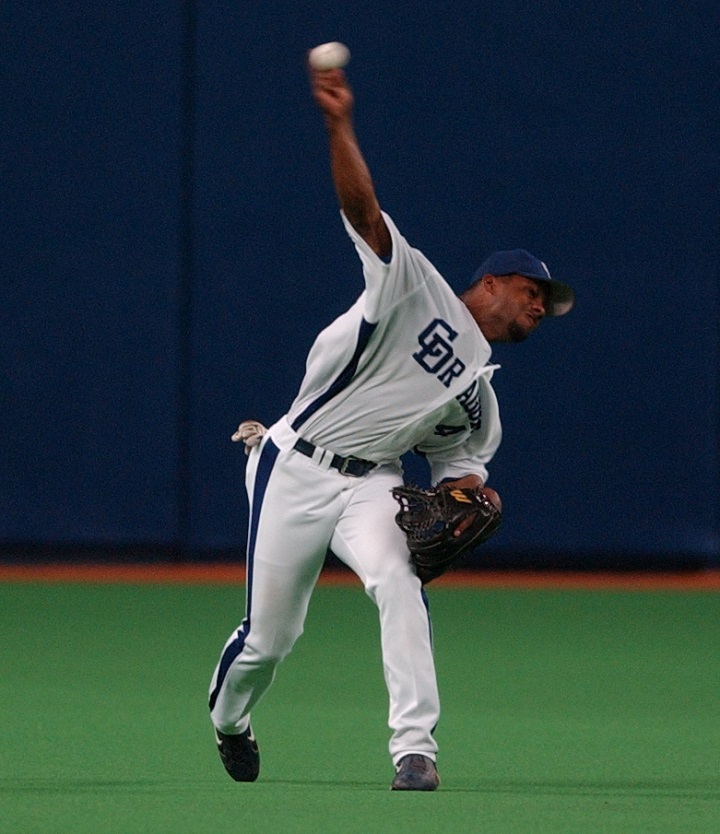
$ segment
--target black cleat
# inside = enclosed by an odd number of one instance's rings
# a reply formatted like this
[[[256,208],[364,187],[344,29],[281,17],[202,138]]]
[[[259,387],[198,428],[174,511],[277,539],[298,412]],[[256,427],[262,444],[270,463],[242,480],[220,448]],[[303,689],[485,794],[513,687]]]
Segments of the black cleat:
[[[260,765],[259,748],[249,725],[247,730],[237,735],[226,735],[215,729],[216,740],[220,757],[227,772],[236,782],[254,782],[259,775]]]
[[[439,785],[440,780],[435,764],[430,758],[417,754],[410,754],[401,759],[396,768],[396,774],[391,785],[391,790],[435,791]]]

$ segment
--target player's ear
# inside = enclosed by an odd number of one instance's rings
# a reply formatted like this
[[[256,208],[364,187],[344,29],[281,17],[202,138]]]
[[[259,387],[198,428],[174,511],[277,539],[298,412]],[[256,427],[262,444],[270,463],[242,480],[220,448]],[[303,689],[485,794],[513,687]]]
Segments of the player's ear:
[[[465,291],[460,296],[465,303],[472,307],[479,303],[482,304],[482,300],[486,293],[493,291],[487,285],[487,280],[494,281],[494,276],[486,275],[475,279]]]
[[[481,282],[483,286],[490,294],[495,295],[497,291],[498,285],[497,277],[490,274],[483,275],[482,282]]]

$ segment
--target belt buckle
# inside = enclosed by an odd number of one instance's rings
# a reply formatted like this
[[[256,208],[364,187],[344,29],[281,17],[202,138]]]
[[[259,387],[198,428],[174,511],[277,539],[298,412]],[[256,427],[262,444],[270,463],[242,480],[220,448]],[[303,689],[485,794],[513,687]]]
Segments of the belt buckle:
[[[353,476],[352,473],[348,473],[347,470],[348,466],[354,461],[360,459],[350,456],[343,459],[341,465],[337,468],[340,474]]]

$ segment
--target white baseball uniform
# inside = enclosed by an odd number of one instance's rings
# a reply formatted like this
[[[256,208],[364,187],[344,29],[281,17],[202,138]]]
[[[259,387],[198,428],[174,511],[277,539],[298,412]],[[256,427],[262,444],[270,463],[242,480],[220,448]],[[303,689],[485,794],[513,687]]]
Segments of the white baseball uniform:
[[[403,481],[399,457],[411,449],[427,456],[434,481],[475,473],[487,480],[486,466],[499,445],[501,433],[497,401],[489,381],[496,366],[487,364],[491,348],[468,310],[426,257],[407,243],[388,216],[384,215],[392,240],[392,256],[387,262],[377,256],[341,215],[361,259],[366,287],[357,302],[318,336],[308,356],[305,378],[290,409],[250,452],[245,478],[251,509],[247,556],[246,618],[225,644],[210,685],[211,719],[219,731],[230,734],[245,731],[251,711],[272,682],[278,663],[288,654],[302,631],[310,597],[329,549],[356,573],[379,611],[384,669],[389,698],[390,753],[394,763],[407,754],[418,753],[434,759],[438,749],[432,733],[440,717],[427,600],[410,562],[405,538],[393,520],[398,507],[389,490]],[[343,473],[342,458],[351,458],[350,468],[375,466],[364,474]]]

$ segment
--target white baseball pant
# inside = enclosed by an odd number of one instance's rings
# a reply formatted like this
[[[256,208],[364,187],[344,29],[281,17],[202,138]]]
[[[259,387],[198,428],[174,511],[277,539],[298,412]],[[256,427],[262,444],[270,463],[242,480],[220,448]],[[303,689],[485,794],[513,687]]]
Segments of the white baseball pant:
[[[329,455],[321,461],[322,449],[311,459],[292,448],[298,436],[283,417],[249,454],[246,479],[250,508],[247,563],[246,618],[227,640],[210,684],[211,719],[219,731],[230,734],[245,731],[252,711],[272,682],[278,665],[288,654],[303,630],[310,598],[329,549],[357,574],[379,611],[384,675],[389,697],[390,754],[394,763],[408,753],[419,753],[435,760],[437,746],[432,734],[439,719],[439,701],[433,657],[430,620],[422,587],[410,564],[405,538],[393,520],[398,507],[389,490],[402,482],[402,472],[397,465],[380,465],[361,478],[345,475],[326,465]]]

